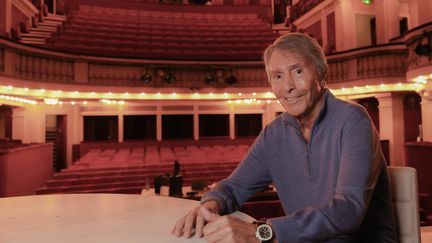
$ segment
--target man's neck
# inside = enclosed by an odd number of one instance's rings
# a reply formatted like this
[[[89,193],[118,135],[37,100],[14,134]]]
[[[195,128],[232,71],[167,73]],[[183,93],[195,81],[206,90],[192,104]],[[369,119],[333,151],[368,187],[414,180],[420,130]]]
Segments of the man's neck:
[[[301,131],[305,139],[309,144],[311,130],[313,125],[319,114],[323,106],[324,102],[324,92],[322,92],[321,96],[315,105],[312,111],[306,116],[298,117],[297,120],[298,124],[300,125]]]

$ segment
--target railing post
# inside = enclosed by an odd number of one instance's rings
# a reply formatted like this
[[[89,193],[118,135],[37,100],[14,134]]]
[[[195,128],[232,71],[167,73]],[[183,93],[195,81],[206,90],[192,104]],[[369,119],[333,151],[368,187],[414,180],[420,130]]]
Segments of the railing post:
[[[4,70],[6,75],[15,76],[15,66],[16,54],[15,50],[10,48],[6,48],[5,50],[4,65]]]
[[[88,83],[88,78],[89,72],[88,62],[82,61],[75,61],[74,66],[74,72],[75,82],[78,83]]]

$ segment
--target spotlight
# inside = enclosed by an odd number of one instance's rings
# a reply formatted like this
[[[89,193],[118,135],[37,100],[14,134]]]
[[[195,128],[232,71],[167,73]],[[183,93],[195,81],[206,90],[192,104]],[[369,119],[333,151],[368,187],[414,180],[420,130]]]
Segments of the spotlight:
[[[205,77],[204,81],[206,81],[204,82],[210,85],[213,85],[217,83],[217,79],[214,75],[210,74],[206,77]]]
[[[169,73],[167,73],[164,77],[164,81],[167,83],[171,84],[175,82],[176,80],[176,79],[174,75],[175,74]]]
[[[145,83],[147,84],[151,82],[152,81],[152,77],[151,74],[147,73],[145,73],[141,78],[140,80]]]
[[[233,76],[232,75],[225,78],[225,83],[229,85],[234,85],[237,81],[237,79]]]

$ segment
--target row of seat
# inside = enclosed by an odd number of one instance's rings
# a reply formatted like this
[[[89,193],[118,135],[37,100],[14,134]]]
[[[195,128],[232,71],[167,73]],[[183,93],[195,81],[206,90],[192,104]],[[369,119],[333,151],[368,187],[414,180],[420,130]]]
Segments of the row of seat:
[[[154,187],[154,178],[159,175],[170,174],[173,172],[173,163],[168,164],[147,164],[135,165],[123,164],[114,166],[96,167],[91,167],[87,168],[74,166],[55,174],[53,178],[47,181],[44,187],[39,188],[35,193],[39,194],[65,193],[110,192],[133,193],[140,193],[143,188],[148,187]],[[238,162],[223,162],[221,163],[201,163],[181,164],[181,170],[180,172],[183,176],[183,186],[191,186],[194,181],[201,181],[216,182],[228,176],[238,164]],[[107,150],[101,153],[94,151],[90,152],[89,155],[112,156],[125,155],[128,153],[123,150],[115,153],[111,150]],[[142,151],[138,149],[128,154],[141,153]],[[177,151],[186,152],[181,149]],[[162,151],[169,151],[165,149]]]
[[[84,37],[79,37],[75,38],[70,36],[61,36],[63,37],[56,38],[56,42],[65,43],[79,43],[90,46],[94,46],[98,47],[103,46],[108,47],[106,46],[117,48],[133,48],[138,49],[149,50],[161,48],[165,49],[175,49],[173,50],[181,49],[185,51],[189,50],[194,51],[204,50],[203,51],[209,50],[218,51],[218,50],[223,51],[236,50],[240,47],[244,50],[256,50],[258,49],[262,51],[268,44],[257,42],[258,43],[252,42],[242,41],[236,44],[234,43],[208,42],[210,43],[200,42],[174,42],[166,43],[162,41],[155,40],[151,41],[118,40],[106,39],[91,39]]]
[[[132,17],[130,18],[143,17],[165,18],[168,19],[181,19],[202,20],[215,20],[220,21],[225,20],[252,21],[258,18],[256,13],[219,13],[193,12],[155,11],[141,10],[131,9],[115,8],[98,6],[84,5],[80,5],[79,8],[78,14],[84,15],[97,16],[105,16],[123,18]]]
[[[241,34],[234,32],[227,31],[223,32],[190,30],[184,32],[178,31],[142,30],[144,31],[139,30],[113,29],[94,29],[88,26],[68,26],[61,31],[61,36],[79,36],[99,38],[122,39],[136,39],[136,38],[145,40],[151,39],[178,38],[184,40],[198,41],[203,40],[209,41],[212,40],[228,40],[232,41],[245,39],[252,40],[256,39],[258,41],[262,40],[271,41],[275,39],[278,35],[278,34],[253,30],[245,31]]]
[[[114,149],[108,149],[103,151],[99,150],[91,150],[81,158],[78,161],[73,167],[98,167],[111,166],[114,164],[138,164],[142,163],[149,164],[172,163],[176,160],[182,163],[214,163],[240,161],[244,156],[248,149],[248,145],[232,146],[224,146],[219,146],[213,147],[207,146],[199,147],[195,146],[181,147],[166,147],[148,146],[145,148],[134,148],[133,150],[125,149],[116,150]]]
[[[110,23],[116,23],[126,25],[136,25],[137,23],[141,23],[150,24],[158,26],[165,25],[170,25],[180,27],[186,27],[190,26],[197,27],[206,27],[216,26],[220,27],[231,26],[235,26],[262,25],[264,22],[260,19],[256,18],[247,20],[243,19],[232,19],[212,20],[206,19],[199,21],[194,20],[196,19],[175,19],[152,17],[141,17],[125,18],[123,17],[119,18],[115,18],[108,16],[96,16],[81,14],[72,14],[68,21],[78,21]]]
[[[131,23],[126,23],[110,21],[91,20],[79,19],[70,19],[67,24],[69,26],[78,26],[83,25],[90,26],[93,28],[110,28],[119,29],[123,28],[127,30],[131,30],[135,31],[142,30],[179,31],[187,31],[191,30],[202,31],[225,31],[223,30],[232,31],[236,31],[240,32],[250,30],[264,30],[268,31],[269,29],[266,24],[262,23],[254,23],[230,25],[206,25],[194,23],[185,23],[181,25],[168,23],[143,21]]]
[[[270,27],[255,14],[242,13],[236,14],[215,14],[198,22],[193,16],[200,16],[179,14],[173,23],[172,12],[146,11],[150,14],[139,15],[137,10],[125,9],[119,10],[101,7],[82,6],[79,10],[71,15],[67,24],[45,44],[47,48],[75,53],[82,53],[94,55],[139,58],[173,60],[214,60],[245,61],[260,60],[263,49],[274,40],[277,35],[273,33]],[[216,21],[212,18],[224,18],[227,23],[223,25],[222,21]],[[142,21],[145,15],[152,21]],[[212,27],[214,21],[220,23],[216,27]],[[154,23],[158,17],[161,21]],[[120,12],[124,14],[111,14]],[[136,13],[130,15],[125,13]]]
[[[193,30],[186,32],[167,31],[167,32],[156,31],[148,32],[134,31],[122,29],[117,30],[113,29],[94,29],[89,26],[69,26],[62,31],[60,35],[55,35],[60,37],[65,36],[83,37],[94,38],[102,38],[118,40],[137,40],[141,41],[150,40],[161,40],[172,41],[179,38],[179,42],[187,41],[192,42],[219,40],[228,40],[233,43],[236,41],[247,40],[252,41],[255,39],[258,41],[266,41],[267,43],[275,39],[279,35],[268,32],[256,31],[246,31],[240,35],[238,32],[232,32],[228,31],[224,32],[204,31],[202,32]]]
[[[144,58],[153,59],[174,60],[217,60],[244,61],[248,60],[255,61],[261,59],[262,50],[235,50],[223,51],[205,50],[201,51],[166,49],[167,48],[159,49],[145,50],[125,47],[123,48],[117,48],[102,46],[91,46],[80,43],[59,43],[50,44],[48,48],[55,50],[72,53],[80,54],[84,53],[93,55],[104,56],[129,57],[134,58]]]

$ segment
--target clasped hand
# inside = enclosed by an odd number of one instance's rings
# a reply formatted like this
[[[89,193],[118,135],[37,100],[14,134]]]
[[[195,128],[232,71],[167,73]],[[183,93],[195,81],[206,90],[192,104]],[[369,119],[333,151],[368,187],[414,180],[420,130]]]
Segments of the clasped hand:
[[[196,207],[178,221],[177,222],[170,233],[178,237],[190,238],[194,233],[199,238],[203,237],[208,242],[233,242],[240,243],[244,242],[246,243],[259,242],[259,240],[255,237],[256,225],[253,224],[228,215],[221,216],[205,205],[206,204]]]

